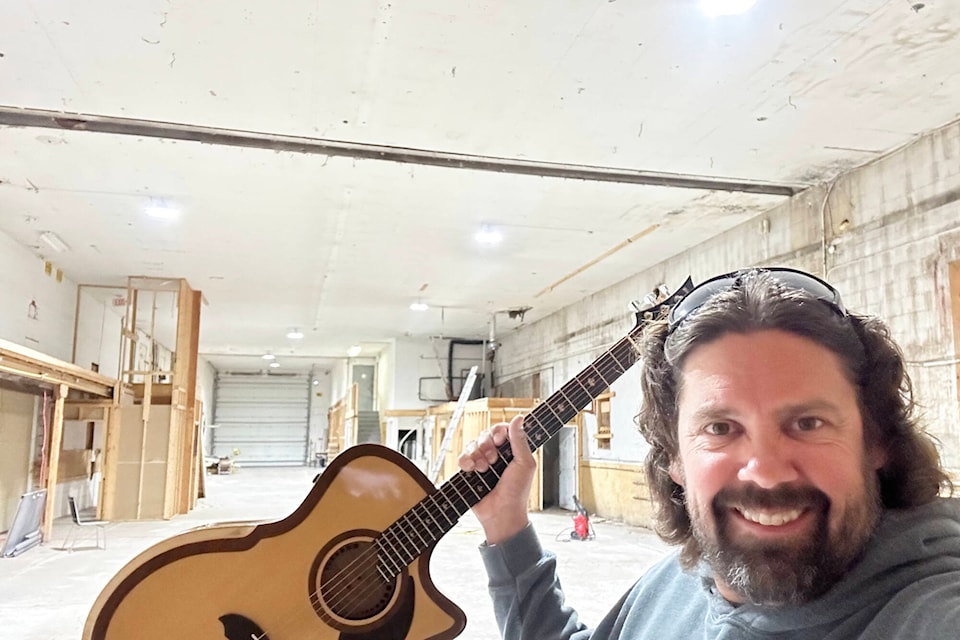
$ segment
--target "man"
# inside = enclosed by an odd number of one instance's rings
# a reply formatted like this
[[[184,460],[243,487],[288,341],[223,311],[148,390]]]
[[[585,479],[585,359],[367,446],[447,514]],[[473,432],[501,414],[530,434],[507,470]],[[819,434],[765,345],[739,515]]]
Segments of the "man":
[[[483,471],[497,456],[496,447],[508,438],[515,455],[496,488],[474,508],[487,536],[482,551],[501,633],[505,639],[572,639],[809,638],[821,639],[960,638],[960,501],[937,497],[953,491],[933,444],[915,425],[909,382],[899,350],[880,321],[848,314],[834,288],[812,275],[790,269],[758,269],[719,276],[696,287],[663,318],[647,327],[640,349],[644,403],[639,416],[640,430],[652,447],[645,462],[661,538],[681,548],[643,576],[591,632],[563,602],[553,555],[542,550],[526,516],[526,501],[535,468],[519,419],[493,427],[460,456],[461,469]]]

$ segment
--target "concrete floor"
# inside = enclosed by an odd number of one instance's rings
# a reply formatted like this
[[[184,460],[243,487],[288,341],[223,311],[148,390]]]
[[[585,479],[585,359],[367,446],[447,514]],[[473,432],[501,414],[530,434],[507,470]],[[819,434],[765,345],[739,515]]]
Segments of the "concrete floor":
[[[55,522],[53,540],[14,558],[0,558],[0,638],[15,640],[78,640],[91,605],[105,584],[126,562],[154,543],[188,529],[216,522],[283,518],[295,509],[309,490],[316,468],[245,468],[231,475],[207,476],[207,495],[191,513],[165,521],[111,523],[106,530],[107,550],[96,549],[92,531],[83,530],[76,551],[57,550],[72,524],[66,520]],[[647,567],[667,553],[667,547],[648,530],[592,519],[597,538],[586,542],[569,541],[571,514],[560,510],[530,514],[544,544],[556,552],[567,599],[588,626],[595,624]],[[499,637],[486,590],[486,582],[477,548],[484,538],[477,522],[470,512],[437,544],[430,571],[437,588],[464,610],[469,622],[460,638],[467,640],[495,640]]]

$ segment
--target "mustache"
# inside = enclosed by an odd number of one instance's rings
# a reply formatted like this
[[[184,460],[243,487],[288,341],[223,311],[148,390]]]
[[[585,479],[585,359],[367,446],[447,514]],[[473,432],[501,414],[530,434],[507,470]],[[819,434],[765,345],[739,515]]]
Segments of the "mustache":
[[[719,491],[713,499],[713,506],[715,511],[719,511],[734,507],[767,509],[778,508],[786,508],[811,509],[822,512],[826,512],[830,505],[829,497],[823,492],[813,486],[779,485],[769,489],[765,489],[753,484],[746,484],[741,486],[727,487]]]

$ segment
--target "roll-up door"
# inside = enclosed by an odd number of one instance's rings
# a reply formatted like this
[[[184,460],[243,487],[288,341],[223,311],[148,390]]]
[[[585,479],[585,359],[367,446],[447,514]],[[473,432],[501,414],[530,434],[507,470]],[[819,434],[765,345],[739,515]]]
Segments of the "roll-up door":
[[[213,455],[220,457],[236,457],[239,463],[246,466],[301,465],[306,462],[308,435],[310,379],[305,375],[264,375],[220,374],[217,376],[213,436]],[[238,456],[234,456],[234,450],[239,450]]]

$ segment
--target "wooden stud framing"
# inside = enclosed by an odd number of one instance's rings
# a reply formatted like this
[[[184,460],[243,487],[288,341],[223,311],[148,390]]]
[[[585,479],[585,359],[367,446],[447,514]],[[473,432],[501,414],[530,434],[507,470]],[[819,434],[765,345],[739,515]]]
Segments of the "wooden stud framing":
[[[200,311],[203,300],[201,293],[192,289],[185,279],[138,277],[128,278],[127,312],[122,338],[120,361],[126,365],[122,370],[122,380],[134,393],[130,403],[115,406],[119,417],[109,422],[104,470],[103,500],[105,513],[116,519],[170,517],[187,511],[194,506],[197,494],[197,476],[202,470],[202,460],[198,457],[199,435],[195,414]],[[177,311],[172,370],[155,369],[157,358],[153,355],[158,291],[175,295]],[[138,302],[142,293],[152,293],[149,331],[145,330],[150,341],[150,366],[138,366],[137,342],[141,339],[137,331]]]
[[[48,474],[46,482],[47,494],[42,529],[42,540],[47,541],[51,540],[53,521],[56,515],[55,505],[56,501],[56,489],[58,481],[60,454],[62,444],[63,432],[64,403],[70,388],[64,384],[56,385],[54,412],[51,427],[51,437],[49,443],[49,451]]]

